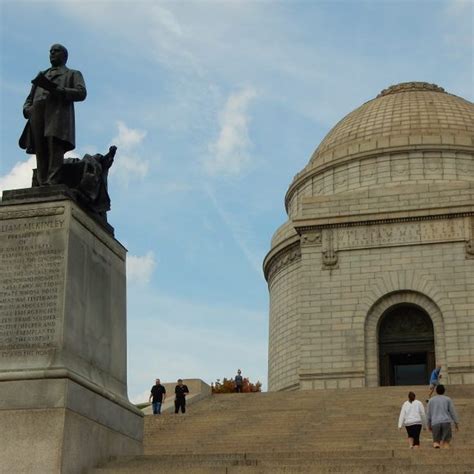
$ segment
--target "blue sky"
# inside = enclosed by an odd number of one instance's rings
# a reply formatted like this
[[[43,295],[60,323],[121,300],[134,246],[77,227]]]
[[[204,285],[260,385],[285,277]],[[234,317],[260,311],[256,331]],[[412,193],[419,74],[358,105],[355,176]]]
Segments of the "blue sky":
[[[339,119],[390,85],[413,80],[437,83],[450,92],[473,101],[473,2],[469,1],[248,1],[16,1],[0,0],[1,32],[1,69],[0,190],[28,186],[34,161],[16,145],[24,123],[21,110],[32,76],[49,65],[48,50],[57,41],[69,48],[69,68],[82,70],[88,89],[87,101],[76,105],[77,148],[71,155],[106,151],[111,143],[119,147],[109,184],[113,207],[108,219],[116,230],[116,236],[128,249],[128,334],[129,396],[134,402],[144,399],[156,376],[167,382],[180,378],[201,378],[208,382],[234,375],[238,367],[253,380],[267,381],[268,293],[261,266],[274,230],[286,220],[283,198],[293,176],[303,168],[317,145]]]

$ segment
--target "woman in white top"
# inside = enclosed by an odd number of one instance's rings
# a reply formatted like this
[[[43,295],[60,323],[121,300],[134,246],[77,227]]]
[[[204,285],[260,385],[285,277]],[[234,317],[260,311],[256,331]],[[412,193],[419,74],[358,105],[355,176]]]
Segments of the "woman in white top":
[[[409,392],[408,399],[402,406],[399,418],[398,427],[401,430],[404,425],[408,435],[409,448],[419,448],[420,440],[420,433],[422,427],[426,429],[426,417],[424,407],[420,401],[416,400],[416,396],[414,392]]]

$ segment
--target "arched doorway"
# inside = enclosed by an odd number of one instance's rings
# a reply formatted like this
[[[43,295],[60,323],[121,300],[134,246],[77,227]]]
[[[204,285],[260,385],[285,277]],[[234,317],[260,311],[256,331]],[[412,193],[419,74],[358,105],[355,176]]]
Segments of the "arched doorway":
[[[429,374],[435,365],[434,333],[432,320],[424,310],[413,304],[402,304],[390,307],[382,316],[378,325],[380,385],[384,386],[391,385],[427,385]]]

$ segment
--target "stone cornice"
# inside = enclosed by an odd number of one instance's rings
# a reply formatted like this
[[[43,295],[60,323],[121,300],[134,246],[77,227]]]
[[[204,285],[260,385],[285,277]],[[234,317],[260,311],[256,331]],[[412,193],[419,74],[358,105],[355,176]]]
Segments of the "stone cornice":
[[[29,208],[26,206],[14,208],[12,205],[12,209],[8,209],[4,210],[0,207],[0,220],[19,219],[25,218],[42,217],[52,216],[59,215],[63,215],[65,211],[65,207],[63,206],[46,207],[34,208]]]
[[[278,254],[293,244],[300,241],[300,236],[297,234],[285,239],[273,247],[271,249],[264,258],[263,265],[264,269],[268,264],[270,260],[271,260]]]
[[[300,235],[304,232],[318,229],[355,226],[381,224],[418,221],[441,219],[450,219],[454,218],[474,216],[474,205],[468,206],[458,206],[454,208],[449,208],[426,209],[407,211],[397,211],[382,213],[378,213],[356,214],[340,216],[328,216],[314,219],[294,219],[293,222],[296,230]]]
[[[296,236],[286,241],[286,245],[284,247],[277,250],[274,249],[267,254],[263,266],[264,275],[267,282],[270,282],[270,280],[274,275],[276,273],[287,265],[301,259],[300,237]]]

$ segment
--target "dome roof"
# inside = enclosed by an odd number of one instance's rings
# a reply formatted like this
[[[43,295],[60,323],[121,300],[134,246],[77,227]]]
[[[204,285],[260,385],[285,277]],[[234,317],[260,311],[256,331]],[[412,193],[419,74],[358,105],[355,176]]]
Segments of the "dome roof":
[[[329,166],[333,163],[355,155],[376,153],[383,149],[388,149],[409,147],[426,148],[435,145],[456,145],[473,147],[474,143],[474,104],[462,98],[448,93],[442,88],[436,85],[423,82],[409,82],[392,86],[384,90],[374,99],[367,102],[343,118],[327,135],[313,154],[305,170]]]

